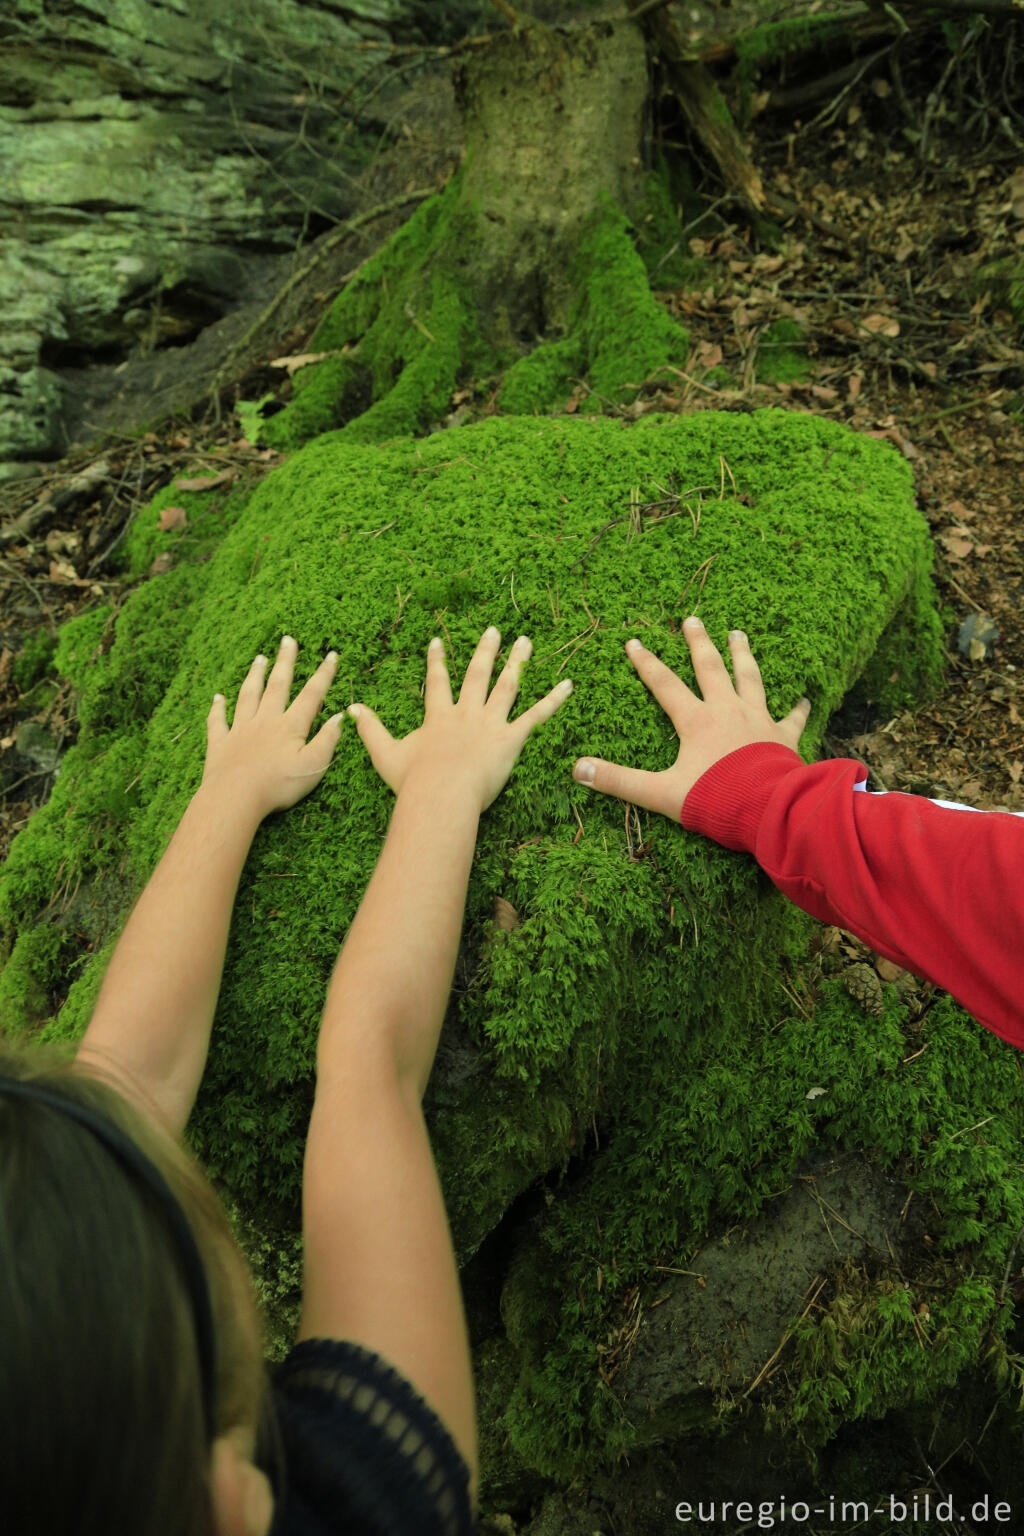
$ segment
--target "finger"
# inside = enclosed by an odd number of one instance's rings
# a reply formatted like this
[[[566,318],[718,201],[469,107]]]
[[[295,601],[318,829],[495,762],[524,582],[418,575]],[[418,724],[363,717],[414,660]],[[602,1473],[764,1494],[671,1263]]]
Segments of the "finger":
[[[799,701],[784,719],[778,722],[778,728],[790,741],[795,751],[807,724],[812,707],[810,701],[805,698]]]
[[[347,712],[354,719],[357,732],[378,774],[393,788],[395,750],[399,745],[369,707],[363,704],[350,705]]]
[[[489,708],[493,707],[506,720],[519,690],[522,666],[532,653],[532,645],[528,638],[520,635],[512,647],[505,665],[491,692],[487,703]]]
[[[311,739],[303,750],[301,760],[308,760],[309,766],[324,773],[331,761],[341,737],[345,715],[341,713],[331,717]]]
[[[331,651],[324,659],[308,680],[288,710],[289,719],[293,720],[304,736],[308,733],[315,717],[321,710],[336,673],[337,653]]]
[[[276,660],[267,680],[264,697],[275,712],[284,712],[287,708],[291,690],[298,645],[293,637],[285,635],[280,644]]]
[[[486,704],[488,691],[493,671],[494,662],[501,644],[501,635],[497,628],[493,626],[484,632],[469,664],[459,696],[460,704],[464,698],[481,706]]]
[[[574,767],[573,775],[576,780],[601,793],[614,796],[632,804],[678,819],[683,805],[678,788],[669,783],[667,774],[625,767],[596,758],[589,757],[578,761]],[[588,765],[593,771],[593,780],[586,772]]]
[[[767,713],[767,702],[759,667],[750,649],[748,638],[743,631],[732,631],[729,637],[736,691],[739,697],[745,702],[764,709]]]
[[[725,694],[734,692],[733,684],[721,654],[704,629],[702,622],[693,615],[684,620],[684,636],[689,644],[696,678],[704,701],[711,702]]]
[[[428,651],[425,696],[425,713],[439,705],[451,706],[453,702],[443,643],[438,636],[430,641]]]
[[[214,744],[222,740],[228,735],[229,731],[226,715],[226,701],[224,695],[216,694],[207,717],[208,744]]]
[[[517,720],[511,723],[517,734],[518,752],[535,727],[549,719],[573,692],[572,680],[564,679]]]
[[[259,654],[254,660],[240,688],[234,715],[234,722],[249,720],[255,715],[263,695],[263,687],[267,663],[267,658]]]
[[[677,733],[681,735],[691,720],[699,701],[691,690],[675,672],[637,640],[633,639],[626,644],[626,652],[638,674],[672,721]]]

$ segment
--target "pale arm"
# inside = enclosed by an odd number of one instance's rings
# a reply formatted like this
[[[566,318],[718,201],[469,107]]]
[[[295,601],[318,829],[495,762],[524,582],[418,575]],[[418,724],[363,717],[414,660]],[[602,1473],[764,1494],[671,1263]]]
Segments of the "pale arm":
[[[447,769],[410,774],[399,792],[384,847],[361,906],[343,944],[329,987],[317,1049],[317,1086],[306,1152],[303,1195],[305,1266],[303,1313],[299,1337],[333,1336],[353,1339],[375,1350],[404,1374],[445,1422],[470,1470],[471,1497],[476,1497],[477,1453],[475,1404],[467,1326],[449,1225],[420,1103],[432,1066],[454,971],[479,818],[476,796]]]
[[[149,1097],[174,1138],[183,1136],[204,1070],[225,957],[231,914],[240,876],[260,818],[243,799],[211,785],[203,785],[190,802],[164,854],[138,900],[110,961],[93,1014],[76,1054],[81,1064],[123,1076],[127,1091]]]

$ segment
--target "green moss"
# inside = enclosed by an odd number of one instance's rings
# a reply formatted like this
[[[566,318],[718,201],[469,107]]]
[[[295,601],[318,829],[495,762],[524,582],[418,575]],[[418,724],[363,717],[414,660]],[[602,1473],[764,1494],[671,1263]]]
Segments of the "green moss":
[[[687,334],[656,301],[625,215],[605,198],[581,238],[570,276],[573,295],[566,334],[550,338],[521,358],[511,343],[485,344],[466,294],[465,273],[480,251],[478,212],[461,198],[464,167],[439,196],[428,201],[344,290],[309,344],[312,351],[349,351],[296,373],[293,402],[262,424],[261,440],[287,450],[335,429],[339,442],[379,442],[433,427],[447,414],[453,390],[465,379],[501,377],[499,403],[502,413],[520,415],[560,410],[580,378],[590,387],[582,412],[602,411],[608,402],[633,400],[645,379],[661,368],[684,365],[688,350]],[[662,238],[667,238],[665,197],[659,192],[656,202]]]
[[[675,200],[672,188],[672,174],[663,156],[659,153],[657,164],[647,178],[644,202],[635,219],[637,249],[645,264],[650,284],[656,289],[699,287],[707,281],[710,270],[708,262],[690,255],[689,247],[683,234],[682,204]]]
[[[426,1108],[458,1254],[466,1262],[522,1192],[543,1175],[556,1193],[516,1257],[502,1304],[511,1348],[482,1392],[491,1409],[507,1396],[508,1468],[572,1476],[636,1443],[637,1431],[594,1367],[629,1283],[648,1284],[652,1262],[680,1263],[706,1221],[756,1210],[816,1135],[869,1139],[890,1158],[922,1152],[921,1178],[944,1212],[950,1242],[970,1244],[991,1264],[1016,1213],[1015,1197],[995,1193],[1017,1125],[1009,1114],[1001,1060],[986,1055],[970,1085],[957,1063],[979,1032],[954,1010],[934,1032],[924,1078],[899,1066],[899,1012],[868,1022],[833,1001],[814,1021],[793,1018],[787,976],[805,954],[813,922],[780,895],[753,862],[638,810],[625,828],[623,804],[575,785],[570,768],[581,751],[660,770],[677,752],[672,723],[623,656],[623,640],[637,632],[691,688],[697,686],[680,621],[697,606],[722,654],[736,624],[751,635],[773,717],[784,715],[805,691],[815,704],[800,750],[812,761],[830,716],[854,686],[883,689],[894,709],[926,697],[942,677],[942,635],[932,604],[928,527],[913,503],[910,467],[889,445],[806,415],[768,411],[640,418],[493,418],[426,438],[365,447],[334,431],[298,450],[225,513],[176,536],[155,527],[172,487],[137,517],[132,546],[144,563],[169,537],[179,563],[138,587],[115,615],[101,608],[61,633],[55,665],[77,688],[80,733],[48,801],[14,842],[0,878],[1,1027],[77,1040],[89,1019],[117,934],[201,779],[209,698],[220,690],[232,705],[253,656],[291,632],[300,642],[297,680],[331,647],[340,653],[335,686],[312,730],[354,698],[366,701],[398,738],[420,726],[426,643],[443,623],[455,680],[489,622],[535,642],[520,688],[523,709],[569,673],[574,698],[529,739],[505,789],[483,820],[468,888],[462,951]],[[329,976],[378,858],[394,800],[350,727],[318,792],[259,829],[240,882],[208,1064],[188,1139],[232,1202],[280,1342],[294,1308],[295,1267],[274,1268],[296,1234],[318,1025]],[[623,387],[609,359],[631,357],[636,381],[678,332],[623,334],[647,278],[618,213],[606,209],[588,236],[589,279],[579,318],[595,387]],[[630,499],[659,500],[666,489],[686,495],[691,509],[631,526]],[[956,1130],[973,1123],[972,1094],[1005,1124],[984,1154]],[[492,920],[496,895],[515,907],[520,926],[496,934]],[[973,1199],[993,1225],[987,1248],[970,1222]],[[807,1080],[829,1085],[825,1100],[806,1101]],[[63,919],[61,945],[39,936]]]
[[[349,355],[306,367],[295,375],[293,401],[264,424],[262,437],[269,444],[287,451],[337,427],[346,441],[372,442],[420,430],[445,414],[461,369],[468,364],[487,365],[495,360],[481,352],[476,325],[457,275],[460,263],[470,259],[478,240],[471,218],[459,207],[465,165],[440,194],[427,200],[343,290],[309,342],[312,353],[350,347]]]
[[[49,669],[55,650],[55,641],[48,631],[42,629],[28,639],[20,652],[15,658],[13,670],[15,683],[22,694],[28,693],[45,675]]]
[[[809,374],[809,364],[804,345],[804,330],[796,321],[784,318],[773,322],[765,329],[758,342],[755,366],[755,375],[759,383],[772,382],[794,383],[804,380]]]

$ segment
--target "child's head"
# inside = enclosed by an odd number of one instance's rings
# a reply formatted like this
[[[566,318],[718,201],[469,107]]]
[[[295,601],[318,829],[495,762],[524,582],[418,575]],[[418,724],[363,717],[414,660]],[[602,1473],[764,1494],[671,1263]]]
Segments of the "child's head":
[[[272,1496],[265,1476],[253,1466],[258,1428],[272,1429],[260,1320],[247,1263],[236,1245],[220,1201],[193,1159],[110,1082],[74,1066],[65,1048],[51,1045],[20,1050],[0,1040],[0,1076],[33,1083],[87,1106],[126,1133],[162,1175],[186,1216],[203,1263],[214,1324],[214,1437],[212,1446],[205,1421],[194,1306],[183,1277],[179,1249],[165,1211],[139,1176],[119,1162],[99,1135],[67,1113],[31,1097],[0,1093],[0,1527],[25,1533],[63,1531],[69,1536],[105,1536],[112,1530],[151,1536],[265,1536],[272,1518]]]

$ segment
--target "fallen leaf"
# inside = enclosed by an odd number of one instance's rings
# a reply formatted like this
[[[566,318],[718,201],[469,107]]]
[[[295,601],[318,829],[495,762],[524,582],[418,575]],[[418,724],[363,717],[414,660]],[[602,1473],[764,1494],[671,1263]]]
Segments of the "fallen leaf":
[[[824,1087],[818,1086],[813,1087],[806,1093],[805,1098],[809,1100],[812,1100],[826,1093],[827,1091]]]
[[[939,535],[939,539],[953,559],[963,559],[974,550],[974,545],[970,540],[949,534]],[[981,652],[984,654],[984,647]]]
[[[858,374],[852,374],[848,381],[848,398],[850,402],[856,401],[860,393],[863,381],[863,376]]]
[[[187,513],[183,507],[167,507],[161,512],[158,526],[160,531],[170,531],[187,527]]]
[[[892,317],[881,314],[872,314],[863,319],[861,323],[864,328],[874,334],[880,334],[886,337],[894,338],[900,334],[899,322]]]
[[[341,348],[331,351],[315,354],[304,354],[278,358],[270,360],[270,366],[285,368],[289,378],[299,369],[332,357],[344,355],[351,350],[351,344],[347,344]]]
[[[188,491],[204,491],[209,490],[221,484],[230,483],[235,477],[235,468],[228,468],[213,476],[204,476],[187,479],[176,479],[174,483],[176,488]]]

